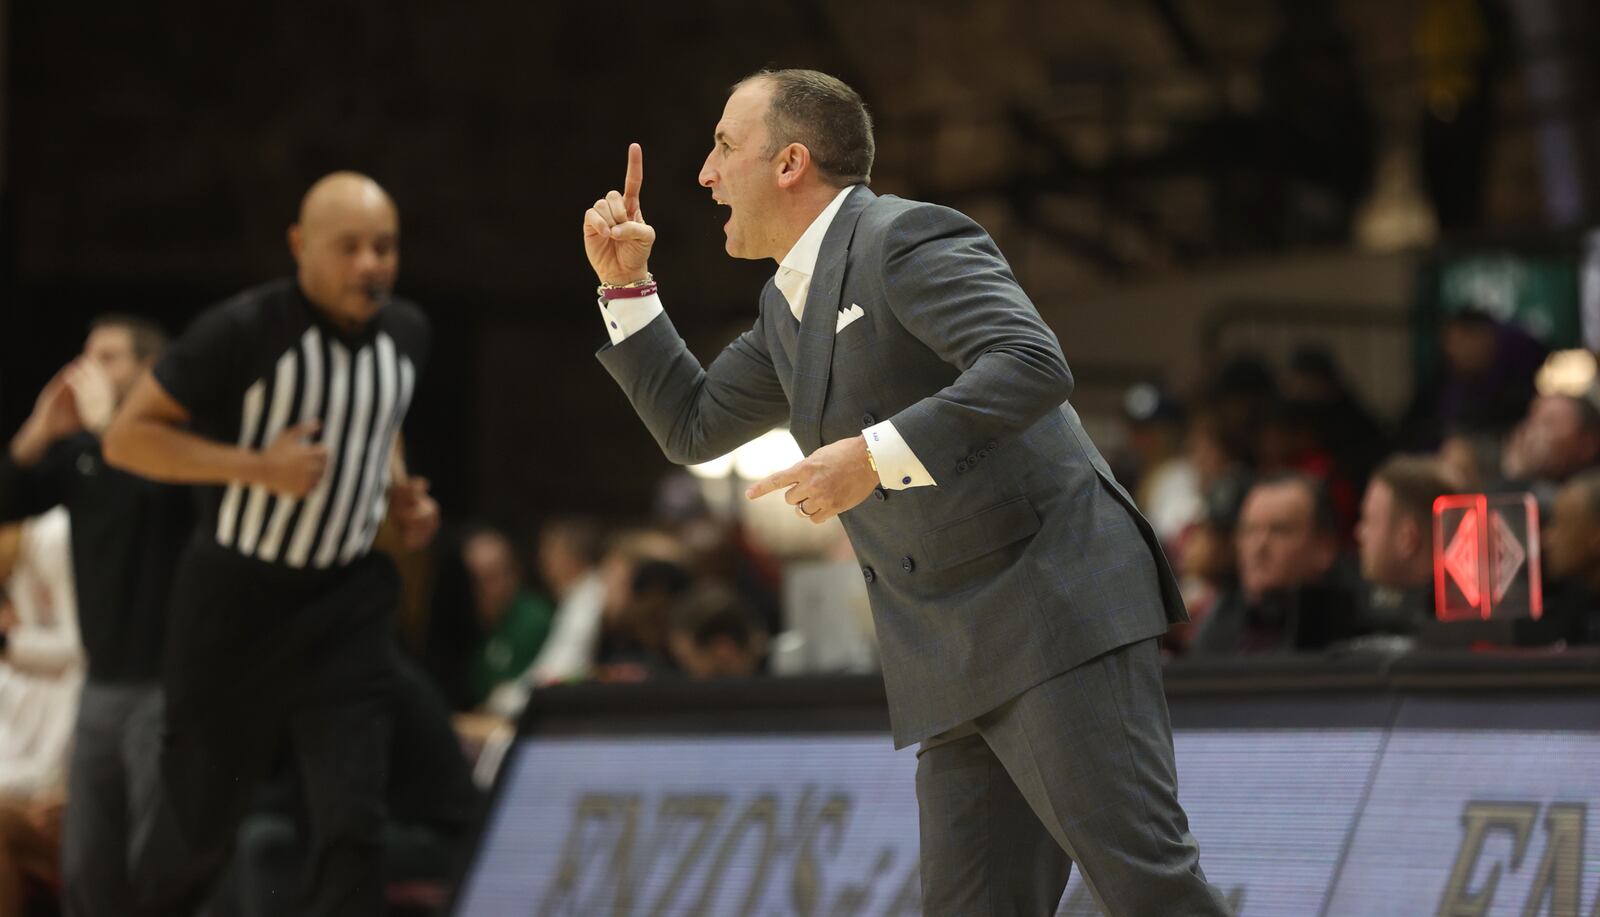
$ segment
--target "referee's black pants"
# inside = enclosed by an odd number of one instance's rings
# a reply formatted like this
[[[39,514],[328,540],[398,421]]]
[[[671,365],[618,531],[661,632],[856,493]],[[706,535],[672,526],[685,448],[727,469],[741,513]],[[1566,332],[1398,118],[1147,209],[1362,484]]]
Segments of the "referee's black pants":
[[[299,896],[306,915],[378,915],[383,913],[382,841],[392,720],[391,620],[398,597],[398,577],[389,559],[373,553],[344,568],[317,572],[279,570],[199,541],[187,551],[176,579],[165,666],[167,717],[161,764],[164,797],[152,839],[136,855],[135,880],[143,913],[166,916],[194,914],[221,872],[236,832],[284,741],[289,743],[307,794],[313,843],[305,888],[282,890],[286,897]]]

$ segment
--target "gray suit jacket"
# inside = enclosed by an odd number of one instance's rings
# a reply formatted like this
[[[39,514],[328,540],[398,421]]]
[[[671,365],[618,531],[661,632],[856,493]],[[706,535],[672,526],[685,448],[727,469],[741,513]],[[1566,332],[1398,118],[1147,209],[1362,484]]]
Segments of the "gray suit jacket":
[[[868,580],[897,748],[916,742],[989,711],[1044,680],[1120,646],[1165,633],[1169,622],[1187,619],[1175,582],[1152,532],[1066,403],[1073,382],[1058,341],[1019,286],[996,246],[981,226],[952,209],[872,193],[860,186],[846,199],[825,237],[800,322],[770,280],[762,292],[759,319],[706,368],[691,354],[665,315],[599,355],[671,461],[688,464],[709,460],[784,422],[806,453],[889,419],[938,485],[875,494],[841,517]],[[865,314],[836,333],[838,312],[858,304]]]

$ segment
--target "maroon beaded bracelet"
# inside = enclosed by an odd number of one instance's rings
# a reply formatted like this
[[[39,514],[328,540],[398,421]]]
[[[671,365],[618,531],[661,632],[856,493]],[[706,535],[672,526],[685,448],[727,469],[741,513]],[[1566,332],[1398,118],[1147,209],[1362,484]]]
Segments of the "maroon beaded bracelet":
[[[600,297],[607,302],[618,299],[637,298],[656,294],[659,286],[653,282],[637,286],[617,287],[603,289]]]

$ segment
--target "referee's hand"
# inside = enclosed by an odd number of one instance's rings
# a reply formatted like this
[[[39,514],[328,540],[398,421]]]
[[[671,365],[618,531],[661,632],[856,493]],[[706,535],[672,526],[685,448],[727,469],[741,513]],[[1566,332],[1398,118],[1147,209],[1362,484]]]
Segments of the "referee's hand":
[[[259,483],[275,492],[301,498],[310,492],[322,479],[328,463],[328,451],[325,446],[307,441],[320,430],[320,421],[310,420],[286,429],[261,452],[262,468]]]

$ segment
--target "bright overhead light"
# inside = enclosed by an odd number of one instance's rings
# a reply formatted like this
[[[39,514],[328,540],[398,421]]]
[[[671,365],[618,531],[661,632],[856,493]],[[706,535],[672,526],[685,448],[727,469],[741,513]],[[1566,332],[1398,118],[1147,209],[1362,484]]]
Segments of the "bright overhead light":
[[[709,480],[724,480],[731,473],[745,480],[755,481],[796,464],[804,457],[788,430],[776,429],[762,435],[727,454],[707,462],[688,466],[688,470],[698,478]]]
[[[734,452],[722,456],[703,463],[687,466],[690,473],[699,479],[718,480],[725,479],[734,467]]]
[[[734,453],[734,472],[745,480],[755,481],[796,464],[804,457],[789,431],[780,429],[770,431],[738,448]]]
[[[1566,395],[1576,397],[1584,397],[1596,380],[1597,372],[1596,357],[1588,351],[1580,349],[1571,349],[1551,353],[1536,375],[1536,386],[1539,393],[1545,395]]]

